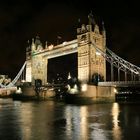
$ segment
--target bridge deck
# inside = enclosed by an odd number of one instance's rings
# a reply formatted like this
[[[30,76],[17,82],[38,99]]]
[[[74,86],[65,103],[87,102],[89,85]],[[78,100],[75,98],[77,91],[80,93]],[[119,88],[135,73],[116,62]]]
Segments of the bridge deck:
[[[140,87],[140,81],[116,81],[112,82],[100,82],[99,81],[98,86],[106,86],[119,87],[131,87],[135,86]]]

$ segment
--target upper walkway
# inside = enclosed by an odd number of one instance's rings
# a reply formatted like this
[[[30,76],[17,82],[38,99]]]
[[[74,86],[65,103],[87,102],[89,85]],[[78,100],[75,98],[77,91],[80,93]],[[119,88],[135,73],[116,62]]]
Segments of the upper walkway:
[[[58,57],[74,53],[78,52],[78,51],[77,47],[78,49],[78,44],[77,39],[74,40],[66,42],[63,42],[63,43],[56,46],[51,46],[51,49],[49,45],[48,48],[43,50],[39,52],[35,52],[34,55],[42,54],[44,56],[42,57],[47,57],[47,59],[55,58]]]

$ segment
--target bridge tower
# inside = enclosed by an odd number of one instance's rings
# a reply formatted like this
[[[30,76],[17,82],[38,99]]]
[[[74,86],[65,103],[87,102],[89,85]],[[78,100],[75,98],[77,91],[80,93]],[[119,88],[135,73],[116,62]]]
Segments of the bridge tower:
[[[83,24],[80,29],[79,27],[77,30],[78,49],[78,79],[84,82],[92,82],[95,75],[98,76],[98,82],[100,78],[101,79],[105,81],[106,79],[106,63],[105,59],[94,47],[94,45],[100,49],[105,52],[106,50],[105,45],[106,47],[106,33],[103,24],[102,31],[103,32],[100,32],[99,27],[95,22],[93,19],[93,17],[91,13],[88,17],[89,19],[89,24],[87,25]]]
[[[47,82],[47,65],[48,61],[47,58],[42,57],[44,56],[42,52],[43,49],[42,44],[38,36],[37,36],[35,40],[33,39],[32,38],[32,43],[30,49],[28,48],[30,47],[27,48],[26,53],[26,59],[27,63],[26,68],[26,81],[28,82],[32,82],[32,84],[35,84],[35,80],[39,79],[43,82],[41,83],[44,84]]]

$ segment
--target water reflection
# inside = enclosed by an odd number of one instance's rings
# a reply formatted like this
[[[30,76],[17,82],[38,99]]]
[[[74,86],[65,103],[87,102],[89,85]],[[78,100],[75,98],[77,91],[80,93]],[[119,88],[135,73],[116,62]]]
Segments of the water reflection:
[[[69,106],[68,106],[65,111],[66,123],[66,134],[69,140],[71,138],[72,130],[72,118],[71,109],[73,109]]]
[[[112,138],[110,138],[111,136],[111,130],[109,129],[111,124],[107,122],[110,122],[111,119],[110,112],[109,113],[110,109],[111,106],[107,104],[94,104],[94,105],[89,107],[90,111],[89,118],[88,117],[89,122],[88,120],[88,124],[90,127],[90,131],[89,138],[93,140],[108,140]]]
[[[128,140],[135,139],[139,136],[140,128],[140,112],[139,105],[135,105],[119,104],[115,103],[111,104],[96,104],[84,106],[68,105],[67,104],[50,101],[42,102],[23,102],[13,101],[10,99],[0,99],[0,140],[119,140],[124,139]]]
[[[114,103],[112,106],[112,115],[113,119],[112,117],[113,127],[113,134],[114,140],[117,140],[121,139],[121,129],[119,125],[119,117],[118,119],[120,111],[119,108],[119,104],[118,103]]]
[[[34,116],[33,111],[33,107],[29,105],[27,105],[27,103],[25,108],[23,104],[22,108],[20,108],[20,114],[19,114],[21,122],[19,123],[23,124],[21,126],[22,135],[22,138],[25,139],[29,140],[31,136],[31,126],[33,122],[32,123],[33,119],[33,114]]]
[[[21,139],[20,122],[19,124],[18,118],[19,113],[17,109],[17,107],[13,102],[12,100],[6,99],[3,100],[2,98],[0,101],[0,107],[1,105],[0,112],[0,139],[3,140],[12,140]]]
[[[88,123],[87,121],[88,111],[86,106],[78,107],[80,106],[74,106],[76,107],[70,106],[66,106],[65,110],[66,126],[66,134],[69,140],[70,139],[79,139],[83,140],[87,139],[88,133],[87,125]]]
[[[81,123],[80,124],[81,128],[82,138],[83,140],[87,139],[88,135],[88,119],[87,121],[88,116],[88,112],[87,107],[81,107],[80,117],[81,116],[82,116],[81,119]]]
[[[54,114],[55,108],[54,110],[55,105],[54,102],[46,102],[48,103],[42,102],[33,102],[35,103],[29,102],[31,103],[26,103],[22,104],[22,107],[20,115],[21,124],[22,136],[24,140],[45,140],[46,138],[49,139],[47,140],[52,139],[53,135],[50,133],[52,133],[54,129],[53,130],[53,125],[52,123],[54,118]]]

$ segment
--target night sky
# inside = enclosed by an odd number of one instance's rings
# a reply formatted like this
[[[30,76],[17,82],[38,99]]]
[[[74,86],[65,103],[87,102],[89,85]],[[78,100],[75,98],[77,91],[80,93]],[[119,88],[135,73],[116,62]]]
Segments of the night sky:
[[[46,41],[51,44],[56,44],[57,36],[61,36],[63,41],[68,41],[76,39],[76,28],[79,26],[78,19],[80,19],[81,24],[87,23],[87,17],[91,10],[93,14],[95,21],[100,24],[104,21],[107,34],[107,45],[110,49],[123,58],[139,66],[140,66],[139,60],[140,56],[140,19],[139,4],[134,1],[120,1],[118,0],[110,2],[104,1],[85,1],[77,0],[64,1],[60,0],[56,2],[52,0],[40,0],[36,1],[24,0],[17,1],[15,0],[11,1],[6,0],[0,3],[0,53],[0,74],[7,74],[11,77],[14,77],[20,69],[23,64],[25,60],[25,50],[28,45],[27,41],[30,41],[38,35],[40,38],[44,46]]]

